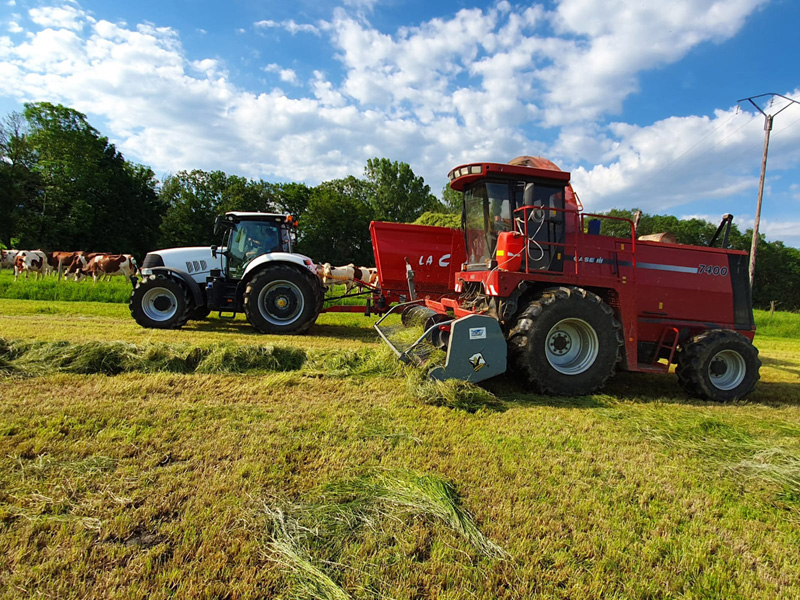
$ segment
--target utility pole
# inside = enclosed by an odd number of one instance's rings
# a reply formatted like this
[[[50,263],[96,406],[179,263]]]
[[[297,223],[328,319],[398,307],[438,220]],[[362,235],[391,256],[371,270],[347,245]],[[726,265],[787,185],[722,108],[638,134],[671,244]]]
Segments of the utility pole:
[[[749,272],[749,278],[751,293],[754,285],[755,264],[761,212],[767,160],[770,136],[774,117],[793,104],[800,104],[800,102],[777,93],[767,93],[756,96],[741,99],[736,102],[749,101],[765,118],[765,136],[757,201],[750,255]],[[770,105],[775,96],[782,98],[788,101],[786,105],[774,114],[768,114],[754,101],[767,96],[771,97]]]

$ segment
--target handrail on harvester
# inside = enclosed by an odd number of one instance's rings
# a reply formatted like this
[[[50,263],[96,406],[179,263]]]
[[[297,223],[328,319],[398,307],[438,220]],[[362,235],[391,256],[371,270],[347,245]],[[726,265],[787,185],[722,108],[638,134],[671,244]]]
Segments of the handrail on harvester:
[[[529,235],[528,226],[529,218],[528,214],[532,211],[572,213],[573,217],[573,228],[577,230],[578,222],[578,213],[577,209],[571,208],[561,208],[545,206],[529,205],[524,205],[514,210],[514,213],[522,212],[524,225],[525,247],[526,256],[530,256],[529,252],[531,236]],[[541,246],[554,246],[561,247],[564,254],[568,245],[566,242],[551,242],[537,241],[535,243]],[[577,236],[575,236],[572,244],[574,255],[577,256]],[[541,223],[553,221],[545,214]],[[557,272],[549,270],[537,270],[538,273]],[[525,273],[531,273],[526,261]],[[575,270],[575,274],[578,275],[578,266],[576,259]]]
[[[565,254],[567,247],[571,246],[574,258],[574,274],[579,276],[580,268],[580,258],[583,254],[583,241],[586,235],[584,231],[586,218],[604,219],[627,222],[631,231],[631,248],[632,274],[635,278],[636,266],[636,239],[635,226],[632,220],[622,217],[589,213],[583,213],[573,208],[562,208],[532,205],[526,205],[515,209],[514,213],[521,212],[523,216],[522,220],[524,224],[522,233],[525,237],[525,252],[529,254],[531,239],[529,232],[529,212],[534,211],[571,213],[575,233],[573,243],[536,241],[539,246],[555,246],[561,248]],[[553,222],[549,215],[545,215],[542,222]],[[548,270],[536,270],[540,273],[555,272]],[[531,272],[526,263],[525,273]]]

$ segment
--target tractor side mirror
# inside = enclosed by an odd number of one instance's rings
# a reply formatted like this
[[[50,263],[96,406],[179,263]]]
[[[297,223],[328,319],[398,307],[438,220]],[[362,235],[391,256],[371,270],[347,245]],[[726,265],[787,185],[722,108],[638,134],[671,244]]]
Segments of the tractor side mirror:
[[[215,236],[219,233],[222,223],[223,218],[222,215],[217,215],[214,222],[214,226],[213,231]]]

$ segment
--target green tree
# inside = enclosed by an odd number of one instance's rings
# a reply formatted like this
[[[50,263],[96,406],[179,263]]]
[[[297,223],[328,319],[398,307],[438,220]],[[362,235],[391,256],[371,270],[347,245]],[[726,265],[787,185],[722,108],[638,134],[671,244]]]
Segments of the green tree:
[[[289,182],[275,185],[275,197],[276,205],[280,212],[293,215],[298,218],[302,217],[307,211],[312,193],[312,189],[302,183]]]
[[[4,164],[11,166],[11,170],[4,168],[3,183],[10,181],[14,206],[10,225],[24,247],[40,247],[44,249],[76,249],[142,253],[149,241],[148,231],[136,225],[158,219],[159,208],[156,199],[154,178],[149,170],[132,167],[107,139],[89,124],[84,114],[70,108],[45,102],[27,104],[21,116],[12,115],[13,127],[7,119],[3,137]]]
[[[370,186],[369,201],[376,219],[397,222],[414,222],[424,211],[442,211],[441,202],[430,192],[430,187],[424,183],[424,178],[415,175],[408,163],[392,161],[386,158],[374,158],[368,160],[365,169],[365,177]]]
[[[33,204],[35,199],[42,193],[42,183],[39,174],[33,169],[34,163],[32,150],[25,135],[27,124],[21,113],[11,113],[0,124],[0,197],[0,213],[3,217],[0,221],[0,242],[8,249],[12,246],[12,240],[18,236],[25,219],[26,207]]]
[[[353,263],[366,266],[374,264],[369,228],[370,223],[373,219],[373,211],[368,201],[369,186],[365,181],[352,177],[324,182],[311,191],[308,208],[300,224],[298,250],[318,262],[329,262],[333,264],[346,264]]]
[[[447,213],[461,214],[462,210],[462,200],[463,194],[451,188],[449,182],[442,190],[442,203]]]
[[[223,211],[223,202],[228,182],[228,176],[222,171],[207,172],[200,170],[179,172],[166,178],[161,187],[160,197],[166,209],[160,228],[160,243],[161,247],[211,245],[217,241],[213,231],[214,218]],[[228,205],[228,210],[240,207]]]

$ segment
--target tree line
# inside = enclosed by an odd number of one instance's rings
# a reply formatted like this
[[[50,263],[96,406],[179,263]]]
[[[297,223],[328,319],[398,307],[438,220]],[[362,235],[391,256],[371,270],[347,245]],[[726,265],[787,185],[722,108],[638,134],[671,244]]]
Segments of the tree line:
[[[0,126],[0,244],[9,247],[120,252],[130,253],[140,258],[154,248],[218,243],[212,230],[215,216],[230,210],[290,213],[301,221],[297,250],[328,262],[373,264],[368,224],[373,220],[411,222],[427,211],[443,211],[443,205],[408,164],[375,157],[367,161],[363,176],[332,180],[313,187],[300,183],[274,183],[213,171],[182,171],[158,181],[150,167],[128,162],[118,150],[89,123],[85,115],[69,107],[43,102],[26,104],[23,111],[5,116]]]
[[[180,171],[159,181],[150,167],[129,162],[80,112],[62,105],[41,102],[26,104],[22,112],[8,114],[0,124],[0,245],[7,247],[123,252],[139,257],[156,248],[219,243],[213,232],[214,216],[232,210],[289,213],[300,220],[297,250],[319,260],[338,264],[355,263],[367,265],[374,264],[368,223],[379,220],[459,227],[460,194],[445,186],[439,200],[408,164],[378,157],[368,160],[362,176],[325,181],[314,187],[292,182],[271,183],[216,171]],[[800,310],[800,251],[779,241],[771,242],[760,236],[753,302],[758,307],[767,308],[774,299],[782,310]],[[674,216],[642,214],[638,234],[671,231],[680,243],[707,245],[718,226],[700,219],[681,220]],[[734,224],[730,238],[731,247],[749,251],[752,230],[741,233]],[[632,218],[635,210],[611,210],[607,215]],[[604,233],[611,233],[612,222],[604,220]]]

